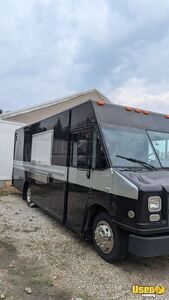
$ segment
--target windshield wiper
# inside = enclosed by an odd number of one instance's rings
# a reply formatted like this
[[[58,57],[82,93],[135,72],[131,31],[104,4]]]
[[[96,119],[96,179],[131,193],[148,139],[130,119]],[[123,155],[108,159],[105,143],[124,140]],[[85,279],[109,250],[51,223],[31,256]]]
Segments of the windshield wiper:
[[[125,159],[134,163],[137,163],[145,167],[150,170],[156,170],[157,172],[157,168],[156,168],[152,165],[143,161],[132,158],[130,158],[123,156],[119,155],[115,155],[120,158]]]

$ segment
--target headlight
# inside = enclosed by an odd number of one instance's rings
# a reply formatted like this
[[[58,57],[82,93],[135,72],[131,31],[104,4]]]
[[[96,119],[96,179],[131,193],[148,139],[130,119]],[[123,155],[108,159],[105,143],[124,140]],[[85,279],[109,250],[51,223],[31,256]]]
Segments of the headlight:
[[[148,208],[150,212],[157,212],[161,210],[161,198],[158,196],[152,196],[148,198]]]

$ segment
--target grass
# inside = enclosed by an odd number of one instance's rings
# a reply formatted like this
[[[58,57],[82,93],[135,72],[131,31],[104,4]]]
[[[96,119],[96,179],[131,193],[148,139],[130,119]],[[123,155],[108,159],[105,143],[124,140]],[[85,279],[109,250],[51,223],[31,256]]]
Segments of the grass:
[[[42,276],[38,275],[40,276],[36,275],[38,276],[32,276],[31,281],[30,279],[30,284],[32,284],[36,286],[38,285],[43,286],[44,289],[46,289],[50,288],[54,286],[52,280],[48,278],[46,279],[45,280]]]
[[[18,278],[14,277],[10,279],[10,280],[13,285],[17,285],[18,283]]]
[[[30,280],[31,285],[32,284],[39,284],[43,281],[39,278],[31,277],[33,278]]]
[[[43,280],[43,282],[44,286],[49,287],[47,288],[53,287],[53,283],[51,279],[45,279],[47,280]]]

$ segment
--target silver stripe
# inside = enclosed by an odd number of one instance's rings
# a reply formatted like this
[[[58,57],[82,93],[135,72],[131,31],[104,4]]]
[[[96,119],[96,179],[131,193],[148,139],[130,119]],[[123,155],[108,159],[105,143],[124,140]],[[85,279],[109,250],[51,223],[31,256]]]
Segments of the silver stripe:
[[[87,171],[86,170],[82,170],[75,168],[69,167],[69,182],[75,184],[86,187],[112,194],[133,199],[138,199],[138,190],[137,186],[124,177],[123,175],[114,170],[110,168],[106,170],[102,171],[93,170],[89,180],[86,175]],[[34,174],[41,175],[46,175],[54,178],[59,180],[66,181],[67,179],[67,167],[63,166],[58,166],[52,165],[50,166],[37,164],[29,162],[18,161],[14,161],[14,167]]]
[[[14,167],[19,169],[22,170],[27,171],[31,173],[41,174],[42,175],[46,175],[54,178],[59,180],[63,180],[66,181],[67,179],[67,167],[63,166],[58,166],[52,165],[50,166],[46,165],[42,165],[30,162],[18,161],[15,160],[14,163]]]
[[[114,170],[110,168],[106,170],[102,171],[96,171],[98,170],[91,171],[90,181],[86,175],[87,171],[81,170],[74,168],[70,167],[69,170],[69,182],[75,184],[92,188],[96,190],[105,192],[120,196],[134,199],[138,199],[138,189],[136,185],[131,182],[115,170]]]
[[[126,178],[121,174],[116,171],[118,170],[115,170],[111,169],[112,177],[112,190],[113,194],[137,200],[138,198],[138,187]]]

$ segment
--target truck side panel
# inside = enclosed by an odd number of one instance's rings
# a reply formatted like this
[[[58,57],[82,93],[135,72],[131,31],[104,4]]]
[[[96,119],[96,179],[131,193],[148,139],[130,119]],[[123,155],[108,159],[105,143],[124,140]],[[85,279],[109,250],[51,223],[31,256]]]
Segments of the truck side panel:
[[[32,200],[37,204],[51,213],[57,216],[62,221],[64,217],[64,210],[65,194],[67,183],[67,156],[69,137],[68,139],[69,110],[35,124],[28,126],[16,132],[13,178],[13,185],[22,190],[26,181],[31,184],[32,190]],[[51,150],[50,164],[48,158],[44,158],[48,153],[48,145],[49,141],[47,139],[48,133],[52,133],[51,146],[52,152]],[[44,143],[46,138],[46,144]],[[35,141],[33,146],[33,140]],[[37,150],[40,153],[36,153]],[[38,159],[38,154],[39,156],[39,162]]]

